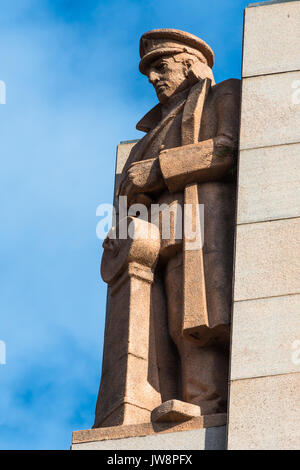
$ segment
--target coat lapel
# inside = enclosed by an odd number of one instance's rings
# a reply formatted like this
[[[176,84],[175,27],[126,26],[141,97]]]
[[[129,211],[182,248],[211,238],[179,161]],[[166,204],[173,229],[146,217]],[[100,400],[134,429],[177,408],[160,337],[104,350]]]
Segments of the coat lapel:
[[[203,114],[203,110],[206,98],[210,90],[211,86],[211,80],[207,78],[193,86],[187,100],[184,110],[182,119],[181,134],[181,145],[187,145],[197,143],[199,139],[200,130],[201,126],[201,122]]]

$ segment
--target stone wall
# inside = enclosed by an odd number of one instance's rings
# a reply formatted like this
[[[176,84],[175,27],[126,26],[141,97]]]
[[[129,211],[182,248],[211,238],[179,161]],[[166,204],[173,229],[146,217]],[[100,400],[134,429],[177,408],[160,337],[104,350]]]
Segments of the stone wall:
[[[235,264],[233,320],[231,354],[230,393],[228,436],[228,449],[293,449],[299,447],[300,437],[300,409],[299,405],[300,371],[300,325],[300,130],[300,1],[255,5],[245,10],[242,99]]]

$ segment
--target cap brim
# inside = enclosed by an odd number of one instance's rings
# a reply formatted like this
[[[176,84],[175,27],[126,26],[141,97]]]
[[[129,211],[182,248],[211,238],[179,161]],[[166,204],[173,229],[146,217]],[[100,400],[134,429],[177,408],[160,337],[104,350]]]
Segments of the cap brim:
[[[206,62],[204,55],[199,52],[201,51],[194,50],[185,46],[181,48],[180,47],[160,48],[154,50],[144,55],[139,64],[139,69],[141,73],[146,75],[149,67],[151,63],[152,63],[160,57],[166,55],[173,55],[179,53],[188,53],[195,56],[200,60]]]

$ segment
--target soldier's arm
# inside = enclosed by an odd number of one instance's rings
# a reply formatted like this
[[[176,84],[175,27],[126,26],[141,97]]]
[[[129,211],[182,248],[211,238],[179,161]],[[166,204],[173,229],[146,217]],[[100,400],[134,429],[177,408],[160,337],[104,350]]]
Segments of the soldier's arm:
[[[162,152],[159,157],[160,167],[164,180],[170,192],[175,192],[183,189],[188,183],[215,181],[222,179],[229,171],[233,167],[238,147],[240,94],[238,81],[234,80],[229,82],[224,92],[218,101],[217,109],[218,121],[218,131],[216,137],[205,141],[166,150]]]

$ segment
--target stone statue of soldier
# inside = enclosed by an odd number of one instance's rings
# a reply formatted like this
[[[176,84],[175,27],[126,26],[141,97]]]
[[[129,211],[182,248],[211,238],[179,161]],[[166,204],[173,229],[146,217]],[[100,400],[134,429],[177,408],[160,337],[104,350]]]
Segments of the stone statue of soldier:
[[[235,206],[235,170],[239,130],[240,80],[234,78],[215,85],[212,70],[215,55],[206,43],[194,35],[174,29],[157,29],[145,33],[140,39],[140,70],[154,87],[159,103],[138,122],[137,129],[147,133],[132,149],[121,176],[118,192],[118,196],[127,196],[129,205],[138,202],[172,205],[179,204],[184,212],[184,203],[204,204],[204,244],[201,250],[202,267],[197,265],[197,254],[192,253],[185,256],[183,237],[179,240],[172,230],[168,239],[161,239],[152,292],[155,326],[152,334],[156,335],[155,360],[159,378],[158,390],[161,398],[152,415],[152,420],[163,420],[167,415],[179,421],[187,416],[225,413],[227,398],[228,358],[231,299]],[[184,327],[184,310],[189,311],[193,308],[192,328]],[[205,302],[206,321],[196,313],[202,309]],[[96,411],[95,426],[102,426]],[[197,282],[202,284],[201,296],[196,287]],[[101,392],[98,405],[101,409]],[[201,267],[202,278],[198,280]]]

